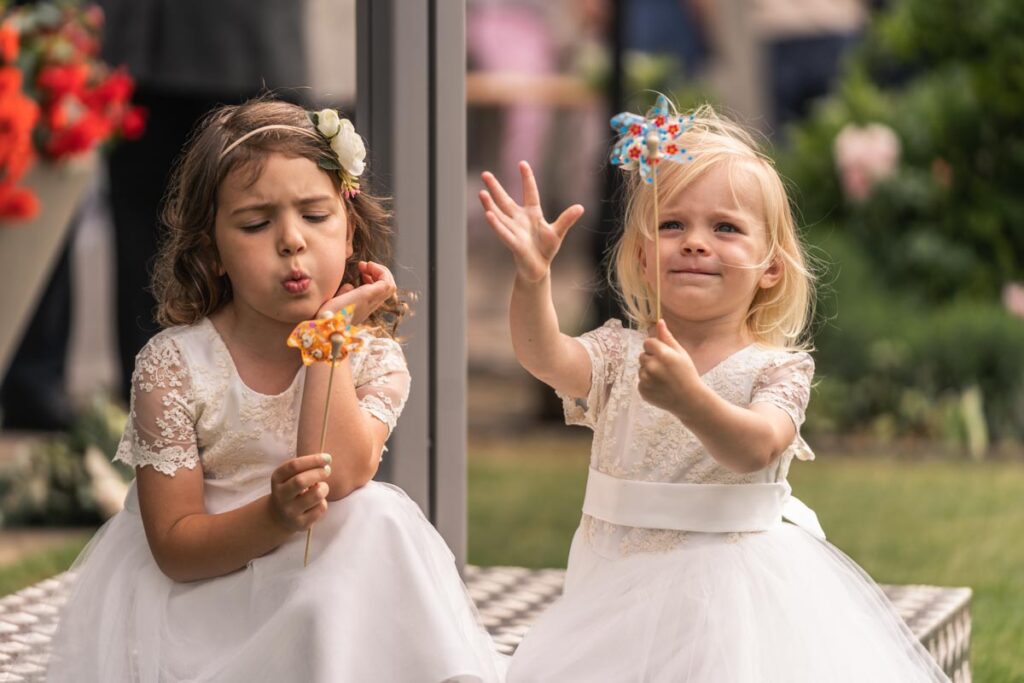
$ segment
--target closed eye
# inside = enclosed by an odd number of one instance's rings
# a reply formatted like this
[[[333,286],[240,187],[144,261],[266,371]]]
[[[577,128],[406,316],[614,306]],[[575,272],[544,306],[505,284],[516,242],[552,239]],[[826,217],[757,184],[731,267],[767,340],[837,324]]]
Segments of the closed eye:
[[[330,217],[329,214],[314,214],[312,215],[305,215],[304,217],[307,221],[315,223],[320,223],[326,221]]]
[[[269,221],[262,221],[258,223],[245,225],[241,226],[242,230],[247,233],[254,233],[258,232],[269,224]]]

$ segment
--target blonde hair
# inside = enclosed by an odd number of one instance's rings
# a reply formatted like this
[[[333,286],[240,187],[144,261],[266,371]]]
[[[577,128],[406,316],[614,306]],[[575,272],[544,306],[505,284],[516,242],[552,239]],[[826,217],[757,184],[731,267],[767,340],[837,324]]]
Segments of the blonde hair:
[[[233,298],[228,276],[218,274],[219,255],[213,238],[218,190],[225,178],[235,170],[246,173],[250,182],[256,181],[269,154],[306,158],[316,164],[338,161],[327,139],[318,133],[305,110],[298,106],[264,97],[235,106],[224,106],[210,112],[196,128],[174,170],[161,217],[165,234],[154,268],[152,288],[157,302],[156,320],[164,326],[193,324],[223,307]],[[353,255],[346,265],[343,281],[358,286],[362,284],[357,261],[373,261],[386,264],[391,260],[389,214],[385,200],[363,192],[350,197],[344,193],[339,173],[324,169],[341,198],[353,231]],[[367,323],[391,336],[408,310],[409,293],[402,291],[371,314]]]
[[[710,105],[704,105],[695,110],[679,142],[691,159],[680,163],[664,162],[657,167],[660,202],[684,189],[713,168],[725,163],[731,181],[739,170],[753,178],[760,195],[763,224],[766,228],[767,254],[758,269],[777,261],[781,266],[781,278],[773,287],[757,289],[745,318],[747,329],[757,343],[784,348],[807,348],[805,334],[813,315],[815,278],[799,236],[785,187],[771,160],[760,151],[752,135],[737,124],[718,115]],[[652,230],[655,197],[652,184],[646,183],[636,170],[628,172],[624,188],[625,208],[622,233],[612,249],[608,262],[608,280],[619,297],[631,324],[642,329],[655,323],[654,296],[645,278],[641,256],[645,239],[655,239]]]

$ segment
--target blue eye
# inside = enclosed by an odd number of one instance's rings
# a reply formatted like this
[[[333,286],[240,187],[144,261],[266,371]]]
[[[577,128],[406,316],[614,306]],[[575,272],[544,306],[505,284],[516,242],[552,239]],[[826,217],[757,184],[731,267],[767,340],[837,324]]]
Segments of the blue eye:
[[[659,230],[681,230],[683,227],[682,223],[678,221],[667,221],[660,224]]]
[[[716,230],[739,233],[740,231],[737,227],[732,224],[728,223],[721,223],[716,226]]]

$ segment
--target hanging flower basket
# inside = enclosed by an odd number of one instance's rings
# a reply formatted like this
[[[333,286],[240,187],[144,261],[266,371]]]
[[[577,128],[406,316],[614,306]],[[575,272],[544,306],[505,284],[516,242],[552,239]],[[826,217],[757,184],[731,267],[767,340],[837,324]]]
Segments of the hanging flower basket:
[[[0,320],[0,372],[4,372],[64,243],[69,222],[96,168],[96,150],[117,140],[139,138],[145,127],[145,111],[130,104],[135,84],[124,69],[113,69],[99,58],[103,13],[97,6],[70,1],[37,3],[7,8],[5,0],[0,0]]]
[[[46,162],[38,163],[24,176],[21,185],[38,199],[38,212],[32,220],[10,223],[0,220],[0,314],[4,323],[0,326],[0,375],[4,374],[43,291],[66,239],[69,223],[83,195],[91,183],[98,165],[97,153],[93,153],[59,164]]]

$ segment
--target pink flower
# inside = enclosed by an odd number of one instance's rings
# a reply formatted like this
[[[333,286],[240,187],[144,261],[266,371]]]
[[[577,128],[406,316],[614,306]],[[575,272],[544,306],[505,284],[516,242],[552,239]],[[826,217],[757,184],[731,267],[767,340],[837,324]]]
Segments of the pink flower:
[[[1016,282],[1012,282],[1005,285],[1002,293],[1002,297],[1005,308],[1012,314],[1020,318],[1024,318],[1024,284]]]
[[[834,156],[843,191],[847,198],[856,202],[862,202],[868,198],[874,185],[892,175],[900,160],[901,146],[898,138],[893,130],[886,125],[875,123],[862,127],[847,123],[834,140]]]

